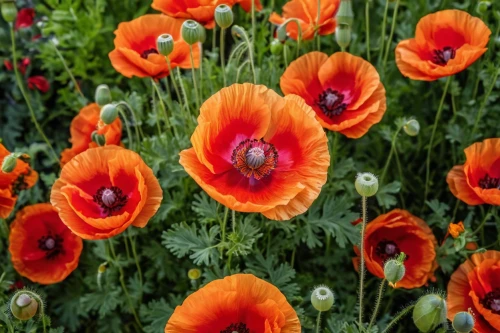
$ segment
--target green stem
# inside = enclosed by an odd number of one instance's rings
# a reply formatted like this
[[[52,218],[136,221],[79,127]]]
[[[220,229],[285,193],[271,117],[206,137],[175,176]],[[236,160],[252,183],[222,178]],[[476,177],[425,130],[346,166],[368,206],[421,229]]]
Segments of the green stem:
[[[121,116],[122,117],[125,124],[126,129],[128,138],[129,139],[130,149],[133,149],[134,145],[133,137],[132,136],[129,123],[125,114],[121,109],[118,109]]]
[[[212,44],[212,53],[216,52],[215,51],[216,45],[216,35],[217,25],[215,25],[213,29]]]
[[[221,224],[221,243],[225,243],[226,233],[226,228],[228,216],[229,210],[229,208],[225,206],[224,217]],[[223,248],[221,246],[220,252],[222,258],[223,255]]]
[[[367,54],[367,58],[368,62],[371,62],[371,57],[370,38],[370,2],[367,0],[366,0],[365,9],[365,19],[366,29],[365,27],[366,33],[366,42]]]
[[[435,120],[432,132],[430,141],[427,152],[426,167],[426,179],[425,186],[424,199],[422,209],[424,209],[428,194],[430,177],[430,162],[431,154],[433,147],[434,140],[438,124],[441,117],[442,111],[443,111],[444,103],[450,84],[452,80],[452,75],[447,80],[440,103],[438,109]]]
[[[375,322],[378,313],[382,298],[383,298],[385,286],[387,280],[385,279],[383,279],[380,284],[378,292],[377,300],[375,306],[374,311],[371,318],[370,323],[368,327],[367,332],[370,332],[371,327],[372,327]]]
[[[249,58],[253,75],[253,83],[257,85],[257,80],[254,62],[254,58],[253,51],[254,53],[253,45],[250,41],[247,34],[244,29],[239,26],[235,25],[236,26],[233,26],[232,30],[236,32],[236,34],[240,36],[244,39],[248,46],[248,48]]]
[[[200,100],[197,81],[196,79],[195,66],[194,62],[193,49],[192,45],[190,45],[190,54],[191,66],[192,72],[191,70],[192,76],[194,89],[196,98],[197,108],[199,111],[200,107]]]
[[[470,236],[473,236],[479,233],[482,229],[486,223],[488,218],[491,216],[490,212],[488,212],[484,217],[482,222],[481,223],[476,229],[475,231],[470,234]]]
[[[387,326],[381,333],[388,333],[392,327],[415,307],[415,305],[410,305],[401,311]]]
[[[236,215],[235,210],[232,210],[232,232],[235,233],[236,231]]]
[[[177,67],[177,74],[180,86],[182,92],[183,98],[185,104],[186,110],[188,110],[189,114],[191,112],[187,98],[187,96],[183,82],[181,74],[179,67]]]
[[[130,235],[130,229],[129,229],[127,237],[128,235],[130,242],[134,259],[136,264],[137,272],[138,270],[139,280],[142,287],[143,285],[143,279],[142,270],[140,265],[139,260],[136,249],[135,239]]]
[[[17,59],[15,39],[14,29],[12,24],[10,24],[10,29],[12,45],[13,69],[14,67],[15,76],[18,87],[28,107],[33,122],[36,128],[40,135],[47,145],[53,156],[55,162],[59,164],[59,158],[50,142],[46,136],[36,118],[35,113],[32,107],[29,99],[26,93],[20,76],[18,70],[17,63]]]
[[[394,11],[393,17],[389,39],[387,44],[384,58],[382,67],[383,71],[384,74],[386,66],[386,65],[389,55],[391,47],[391,43],[393,38],[397,20],[398,11],[400,3],[400,0],[397,0],[396,3]]]
[[[123,101],[122,101],[117,104],[117,107],[122,107],[126,109],[132,116],[132,118],[135,124],[134,128],[137,141],[137,146],[134,148],[139,149],[140,149],[140,145],[139,144],[141,141],[141,137],[139,133],[138,124],[137,118],[135,113],[133,109],[131,108],[129,104]],[[120,113],[124,118],[125,113],[120,112]],[[129,131],[128,134],[129,136]]]
[[[380,63],[381,60],[385,49],[385,41],[387,24],[387,20],[389,8],[389,0],[385,0],[386,5],[385,6],[384,15],[381,28],[381,37],[379,55],[378,62]]]
[[[296,255],[296,251],[297,247],[295,246],[292,252],[292,255],[290,265],[293,269],[294,267],[295,259]]]
[[[224,43],[225,43],[224,39],[225,33],[225,29],[223,28],[221,28],[220,35],[220,50],[221,66],[223,77],[223,83],[225,88],[227,85],[226,74],[225,70],[225,66]]]
[[[317,18],[315,31],[314,33],[314,37],[316,41],[317,45],[317,50],[320,51],[321,49],[321,43],[319,31],[320,29],[321,8],[321,0],[317,0]]]
[[[395,133],[393,136],[391,143],[391,149],[382,173],[379,182],[381,183],[379,184],[384,184],[384,180],[394,153],[396,148],[396,145],[397,137],[402,128],[401,126]]]
[[[187,99],[185,104],[183,106],[183,98],[180,92],[174,76],[175,76],[175,74],[172,70],[170,59],[167,57],[165,57],[169,71],[169,77],[170,77],[180,105],[185,111],[185,115],[190,126],[192,129],[194,126],[193,121],[190,114],[189,107],[187,104]],[[214,29],[215,31],[215,26]]]
[[[496,84],[496,82],[500,73],[500,69],[497,68],[491,84],[484,98],[479,110],[478,110],[475,121],[474,126],[471,133],[469,141],[474,139],[474,135],[478,127],[481,117],[483,111],[488,101],[488,99]]]
[[[152,98],[152,108],[154,112],[157,108],[156,97],[155,88],[155,84],[153,80],[151,80],[152,84],[152,93],[151,91]],[[156,115],[156,122],[158,134],[158,136],[160,136],[162,131],[161,132],[161,127],[159,121],[159,117],[160,116]]]
[[[331,172],[332,178],[334,174],[334,167],[336,159],[336,155],[338,147],[339,135],[337,132],[333,132],[333,137],[334,135],[331,151],[331,159],[330,164]]]
[[[360,276],[359,299],[359,326],[361,329],[363,322],[363,308],[364,286],[365,271],[364,248],[364,244],[365,232],[367,220],[367,197],[363,196],[362,199],[362,223],[360,243]]]
[[[321,324],[321,316],[322,312],[320,311],[318,311],[318,314],[316,322],[316,333],[319,333],[320,332]]]
[[[75,87],[75,88],[82,98],[85,99],[85,97],[80,88],[74,76],[68,66],[64,58],[58,49],[56,45],[52,39],[51,38],[51,43],[53,46],[56,53],[60,59],[64,67]]]

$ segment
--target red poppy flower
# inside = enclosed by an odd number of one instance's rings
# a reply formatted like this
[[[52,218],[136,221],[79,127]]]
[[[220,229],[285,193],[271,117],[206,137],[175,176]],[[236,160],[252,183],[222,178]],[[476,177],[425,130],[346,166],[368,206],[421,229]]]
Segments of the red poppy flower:
[[[399,43],[396,49],[396,64],[403,75],[415,80],[432,81],[461,72],[467,68],[486,52],[491,32],[481,19],[472,16],[466,12],[458,10],[444,10],[423,17],[417,25],[415,38],[405,40]]]
[[[469,147],[465,149],[466,160],[465,164],[456,166],[448,173],[447,182],[452,193],[459,199],[470,205],[475,205],[488,204],[497,206],[500,205],[500,138],[492,138],[479,143],[475,143]]]
[[[4,64],[5,68],[9,71],[13,70],[13,65],[11,61],[7,59],[4,59]]]
[[[280,84],[282,90],[285,95],[294,94],[301,96],[316,113],[316,117],[323,127],[333,131],[339,132],[350,138],[358,138],[366,134],[371,127],[381,121],[386,109],[386,102],[385,89],[376,70],[369,62],[345,52],[338,52],[329,57],[325,54],[320,52],[311,52],[292,62],[281,77]]]
[[[315,119],[313,110],[298,96],[281,97],[267,87],[248,84],[236,84],[222,90],[210,98],[202,105],[197,127],[191,139],[193,148],[181,152],[180,163],[186,171],[211,197],[232,209],[244,212],[259,212],[273,220],[286,220],[305,212],[320,193],[321,187],[325,184],[330,160],[325,133]]]
[[[252,332],[301,333],[301,326],[295,311],[287,301],[284,295],[273,285],[250,274],[236,274],[220,280],[212,281],[186,298],[182,305],[177,307],[165,327],[165,333],[209,332],[234,333],[232,332],[245,333]]]
[[[115,33],[116,36],[114,42],[115,48],[109,55],[112,66],[120,73],[129,78],[133,76],[144,77],[162,78],[169,75],[168,65],[164,56],[158,53],[156,42],[158,37],[163,34],[170,34],[174,40],[174,50],[168,57],[171,63],[171,67],[191,68],[190,53],[189,45],[181,38],[181,28],[184,20],[172,18],[164,15],[147,14],[129,22],[120,23]],[[197,42],[193,47],[193,54],[195,66],[198,69],[200,60],[200,48]]]
[[[0,218],[6,218],[11,214],[17,200],[17,195],[23,190],[31,188],[35,184],[38,179],[38,174],[36,171],[32,170],[28,163],[27,163],[18,158],[16,166],[12,172],[8,173],[0,172]],[[0,164],[10,153],[0,142]]]
[[[21,28],[28,28],[32,26],[34,22],[35,14],[35,10],[32,8],[24,8],[18,11],[15,23],[15,30],[17,30]]]
[[[480,333],[494,333],[500,331],[500,251],[487,251],[483,253],[475,253],[454,272],[448,285],[448,293],[447,302],[449,307],[448,314],[448,319],[452,320],[458,312],[466,311],[470,308],[474,314],[475,318],[475,323],[473,332]]]
[[[19,274],[35,282],[42,284],[54,284],[63,280],[76,269],[83,246],[82,239],[75,235],[63,224],[54,208],[48,202],[25,207],[17,213],[16,218],[12,223],[9,238],[9,250],[11,254],[13,266]]]
[[[104,239],[109,238],[122,232],[131,225],[141,228],[145,226],[158,209],[162,199],[162,190],[152,171],[143,161],[137,153],[114,145],[90,148],[71,159],[62,169],[60,177],[53,185],[51,195],[51,202],[58,211],[61,219],[74,233],[85,239]]]
[[[395,258],[403,251],[407,256],[405,262],[406,273],[403,279],[396,286],[408,289],[418,288],[426,284],[428,280],[435,281],[434,272],[437,268],[435,248],[437,244],[437,241],[428,225],[424,221],[405,210],[396,209],[388,213],[381,215],[371,222],[367,224],[365,238],[365,258],[366,268],[374,275],[380,278],[384,278],[383,266],[386,261]],[[359,258],[354,258],[355,267],[359,267]],[[356,255],[360,256],[359,248],[355,247]]]
[[[28,78],[27,83],[28,81],[28,88],[32,90],[36,89],[43,93],[44,93],[48,92],[50,88],[50,84],[46,78],[42,76],[33,76]]]
[[[281,16],[276,13],[272,13],[269,20],[272,24],[281,25],[288,19],[295,18],[300,22],[303,40],[309,40],[313,38],[318,26],[319,26],[319,35],[327,35],[331,34],[335,31],[336,25],[335,17],[340,5],[340,0],[321,0],[320,6],[320,19],[318,23],[318,19],[317,1],[309,0],[292,0],[283,5],[283,12]],[[298,29],[296,23],[291,23],[287,25],[287,30],[288,36],[295,40],[298,40]]]
[[[61,154],[61,165],[63,166],[75,156],[88,149],[88,148],[97,147],[96,143],[92,141],[91,136],[93,132],[97,130],[97,133],[105,136],[107,145],[120,145],[122,130],[122,122],[118,116],[110,125],[106,125],[100,121],[100,107],[95,103],[91,103],[81,109],[78,115],[71,122],[70,130],[72,147],[64,150]]]
[[[18,63],[18,68],[20,72],[24,75],[26,71],[27,68],[30,64],[31,63],[30,58],[24,58],[19,62]],[[4,60],[4,65],[6,68],[6,69],[10,71],[13,70],[13,65],[11,61],[7,59]]]

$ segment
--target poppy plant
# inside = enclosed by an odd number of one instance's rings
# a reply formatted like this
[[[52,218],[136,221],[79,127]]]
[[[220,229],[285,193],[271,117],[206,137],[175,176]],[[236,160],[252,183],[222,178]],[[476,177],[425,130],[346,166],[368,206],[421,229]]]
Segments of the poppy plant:
[[[276,13],[272,13],[269,20],[272,24],[280,25],[289,19],[293,18],[298,20],[300,24],[302,32],[302,40],[312,40],[317,29],[320,35],[328,35],[334,33],[336,26],[335,16],[340,6],[340,0],[320,0],[320,17],[318,23],[318,10],[317,5],[318,1],[304,0],[291,0],[284,5],[281,16]],[[297,40],[299,33],[298,27],[295,23],[287,24],[287,33],[290,38]]]
[[[47,93],[48,92],[50,88],[50,84],[46,78],[42,76],[32,76],[27,79],[28,87],[29,89],[33,90],[37,90],[43,93]]]
[[[248,84],[235,84],[218,92],[202,105],[197,127],[191,139],[193,147],[180,153],[180,163],[191,177],[213,198],[231,209],[243,212],[260,212],[270,219],[279,220],[286,220],[305,212],[320,193],[321,187],[325,184],[330,160],[326,135],[315,118],[313,110],[298,96],[281,97],[267,87]]]
[[[97,147],[97,143],[93,142],[91,137],[93,132],[96,131],[100,135],[104,135],[107,145],[120,145],[122,130],[122,122],[118,116],[110,125],[106,125],[100,121],[100,108],[95,102],[82,108],[77,116],[74,117],[71,123],[70,130],[72,147],[64,150],[61,154],[61,165],[66,164],[70,159],[89,148]]]
[[[127,77],[131,78],[132,76],[143,77],[162,78],[169,75],[169,69],[165,57],[158,52],[156,43],[159,36],[163,34],[170,34],[174,40],[174,50],[168,57],[171,63],[171,68],[191,68],[189,45],[182,39],[181,35],[182,19],[175,19],[164,15],[154,14],[149,14],[140,17],[129,22],[120,23],[115,33],[114,45],[115,49],[108,54],[112,65],[118,72]],[[200,61],[200,48],[197,43],[193,45],[193,54],[195,67],[198,68]]]
[[[62,169],[61,174],[52,187],[51,196],[51,202],[58,211],[61,219],[73,232],[83,238],[92,240],[109,238],[122,232],[131,225],[143,228],[159,208],[162,198],[162,190],[153,172],[143,161],[137,153],[118,146],[111,145],[102,147],[90,148],[71,159]]]
[[[417,24],[415,38],[401,41],[396,48],[396,64],[403,75],[414,80],[432,81],[459,73],[467,68],[486,52],[491,32],[482,20],[472,16],[466,12],[458,10],[443,10],[423,17]]]
[[[376,70],[369,62],[345,52],[338,52],[329,57],[325,54],[320,52],[311,52],[292,62],[281,77],[280,84],[282,90],[285,95],[294,94],[301,96],[316,113],[316,117],[324,128],[341,133],[350,138],[358,138],[366,134],[371,127],[381,121],[386,109],[386,98],[385,89]]]
[[[424,221],[405,210],[396,209],[388,213],[381,215],[371,222],[367,224],[366,229],[364,252],[366,267],[372,274],[380,278],[384,278],[384,263],[390,259],[395,259],[402,251],[407,255],[404,263],[406,270],[405,276],[401,281],[397,283],[397,287],[409,289],[418,288],[426,284],[428,280],[435,281],[434,272],[437,267],[436,260],[436,253],[435,249],[437,241],[428,225]],[[359,258],[354,258],[353,262],[357,268],[359,265]],[[359,248],[355,247],[356,254],[360,256]]]
[[[19,274],[35,282],[42,284],[53,284],[62,281],[77,268],[83,245],[81,238],[73,234],[61,221],[54,207],[47,203],[27,206],[18,212],[15,219],[11,225],[11,231],[9,237],[9,250],[11,254],[13,266]]]
[[[466,157],[466,161],[464,165],[457,165],[448,173],[447,180],[450,189],[454,196],[463,201],[469,205],[475,205],[488,204],[497,206],[500,205],[500,138],[492,138],[479,143],[475,143],[464,150]]]
[[[266,332],[301,333],[301,326],[295,310],[287,301],[284,295],[273,285],[250,274],[236,274],[209,283],[186,298],[181,306],[176,307],[165,328],[165,333],[203,332],[231,333]]]
[[[452,320],[457,313],[471,309],[474,314],[475,319],[475,323],[473,332],[482,333],[492,333],[500,331],[500,278],[500,252],[491,250],[483,253],[475,253],[454,272],[448,285],[448,292],[447,303],[449,308],[448,313],[448,319]]]
[[[18,11],[15,23],[15,30],[17,30],[23,28],[28,28],[32,26],[34,22],[35,14],[35,10],[32,8],[24,8]]]

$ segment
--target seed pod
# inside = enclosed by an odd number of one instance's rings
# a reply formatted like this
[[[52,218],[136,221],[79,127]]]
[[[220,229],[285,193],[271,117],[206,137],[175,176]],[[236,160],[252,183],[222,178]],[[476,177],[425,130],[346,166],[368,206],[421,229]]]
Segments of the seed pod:
[[[418,121],[414,119],[411,119],[405,124],[403,128],[406,134],[410,136],[417,136],[419,133],[420,129],[420,125]]]
[[[340,4],[339,9],[336,16],[337,24],[340,25],[347,25],[351,27],[353,23],[354,14],[353,12],[352,5],[352,1],[350,0],[341,0]]]
[[[337,26],[335,35],[337,43],[341,48],[341,49],[345,49],[350,45],[351,37],[351,27],[348,25],[339,25],[341,24],[337,25]]]
[[[1,169],[3,173],[9,173],[13,171],[17,165],[17,160],[19,156],[19,154],[17,153],[11,153],[5,157],[2,163]]]
[[[419,299],[413,311],[413,320],[415,324],[420,331],[426,333],[435,330],[441,323],[446,323],[447,319],[447,305],[445,300],[440,295],[434,294],[430,294],[424,296]]]
[[[491,3],[490,1],[486,1],[482,0],[484,1],[480,1],[477,6],[477,12],[481,15],[482,15],[486,14],[491,7]]]
[[[471,332],[474,328],[475,322],[474,317],[468,312],[463,311],[465,312],[460,312],[455,315],[453,319],[452,325],[454,329],[457,333],[467,333]]]
[[[233,12],[230,6],[224,4],[220,4],[215,10],[215,14],[214,15],[216,23],[222,28],[225,29],[229,27],[233,24],[234,20],[234,17]]]
[[[114,122],[118,115],[118,109],[115,104],[106,104],[101,108],[100,115],[100,119],[107,125],[108,125]]]
[[[313,291],[311,295],[311,303],[315,309],[321,312],[327,311],[331,309],[334,303],[334,295],[330,288],[326,286],[323,285],[316,287]]]
[[[159,53],[165,56],[168,56],[173,52],[174,48],[174,41],[173,37],[169,34],[161,34],[157,39],[157,48]]]
[[[280,55],[283,51],[283,45],[278,39],[274,39],[271,43],[270,49],[272,54],[275,55]]]
[[[3,18],[6,22],[10,23],[14,22],[17,16],[18,11],[16,6],[15,1],[5,1],[1,3],[1,13]]]
[[[202,32],[200,28],[199,27],[199,23],[193,20],[187,20],[182,24],[181,33],[182,37],[187,44],[192,45],[200,41],[202,37]]]
[[[15,294],[11,300],[10,305],[10,309],[13,316],[18,319],[23,321],[28,320],[34,317],[38,310],[39,305],[37,301],[27,292],[20,290]]]
[[[101,107],[107,104],[112,102],[111,92],[110,91],[109,87],[105,84],[101,84],[96,88],[95,95],[95,102]]]
[[[196,269],[190,269],[188,272],[188,278],[191,280],[198,280],[201,276],[201,270],[194,268]]]
[[[98,132],[97,131],[93,131],[91,135],[91,140],[96,143],[97,143],[98,146],[104,146],[106,143],[106,139],[104,135],[98,134]]]
[[[392,259],[392,260],[387,261],[384,265],[384,274],[385,278],[389,283],[392,287],[396,287],[397,282],[401,281],[404,278],[406,270],[404,264],[397,260]]]
[[[355,187],[358,193],[362,196],[368,197],[372,196],[376,194],[379,186],[377,177],[371,173],[360,173],[359,175],[358,173],[355,183]]]

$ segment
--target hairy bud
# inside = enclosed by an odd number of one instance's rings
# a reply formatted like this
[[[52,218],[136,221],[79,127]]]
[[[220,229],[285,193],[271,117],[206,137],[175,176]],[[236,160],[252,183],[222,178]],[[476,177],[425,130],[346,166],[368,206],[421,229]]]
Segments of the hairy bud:
[[[30,291],[20,290],[12,298],[10,304],[10,310],[13,316],[18,319],[23,321],[28,320],[32,318],[37,314],[39,306],[38,301],[33,296],[39,297],[39,296]]]
[[[358,193],[362,196],[366,197],[370,197],[376,194],[379,186],[377,177],[371,173],[359,173],[357,176],[355,183],[355,187]]]
[[[401,281],[404,278],[406,271],[404,264],[404,261],[406,257],[405,253],[401,253],[396,259],[392,259],[387,261],[384,265],[384,274],[385,278],[389,283],[392,287],[396,287],[397,282]]]
[[[100,118],[106,125],[110,125],[114,122],[118,115],[118,109],[116,105],[114,104],[105,104],[101,109],[100,114]]]
[[[107,104],[112,102],[111,92],[110,91],[109,87],[105,84],[101,84],[96,88],[95,95],[95,102],[101,107]]]
[[[423,296],[419,299],[413,310],[413,320],[418,329],[422,332],[429,332],[433,331],[441,324],[447,322],[447,305],[445,299],[439,295],[435,294],[431,294]]]
[[[475,322],[474,317],[468,312],[463,311],[465,312],[460,312],[455,315],[452,322],[452,325],[454,329],[457,333],[467,333],[471,332],[474,328]]]

